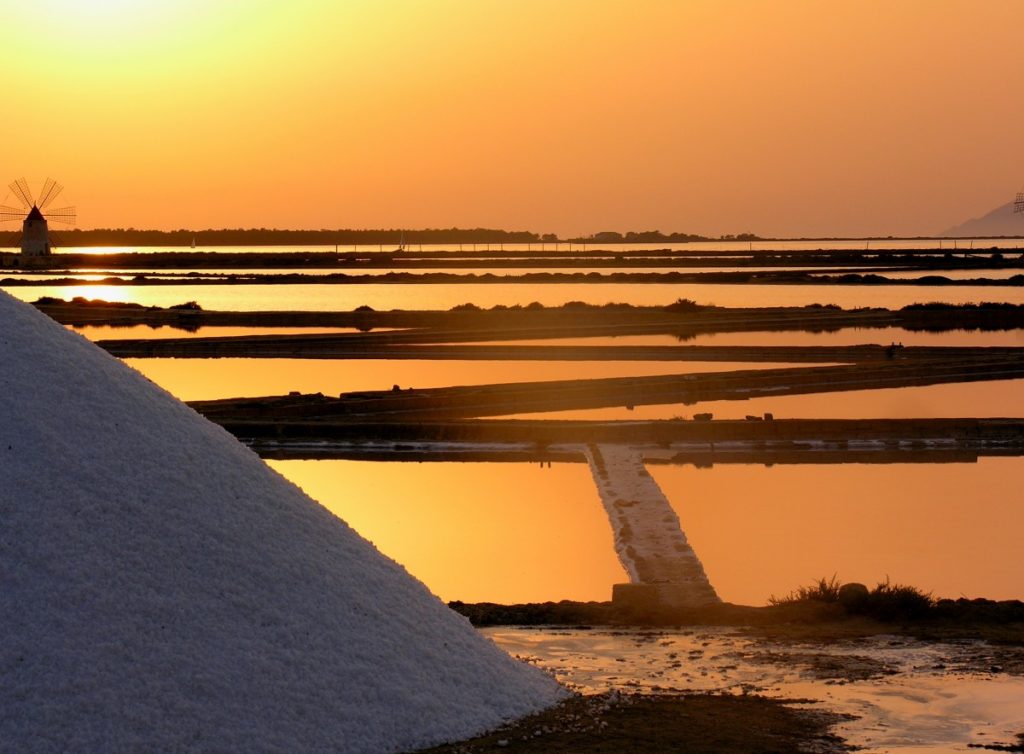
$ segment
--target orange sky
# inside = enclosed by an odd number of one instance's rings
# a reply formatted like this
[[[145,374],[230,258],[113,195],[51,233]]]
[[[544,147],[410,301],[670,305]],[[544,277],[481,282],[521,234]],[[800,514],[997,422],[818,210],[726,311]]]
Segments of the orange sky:
[[[6,64],[0,165],[8,180],[25,175],[37,190],[48,174],[67,185],[64,199],[78,206],[80,227],[499,227],[571,234],[627,229],[772,235],[929,234],[1007,202],[1024,182],[1020,135],[1024,115],[1023,4],[1017,0],[738,1],[728,0],[402,0],[38,0],[7,7],[0,35]]]

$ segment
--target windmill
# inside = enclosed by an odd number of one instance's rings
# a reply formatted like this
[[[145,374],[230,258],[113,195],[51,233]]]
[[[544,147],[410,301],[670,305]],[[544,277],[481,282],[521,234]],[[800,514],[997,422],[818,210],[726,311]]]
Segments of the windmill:
[[[1016,198],[1014,202],[1014,213],[1024,213],[1024,190],[1017,193]]]
[[[62,191],[64,187],[48,177],[38,198],[34,198],[26,180],[22,178],[9,184],[10,190],[23,206],[19,208],[0,205],[0,222],[22,220],[21,248],[23,256],[30,257],[46,256],[51,253],[48,225],[49,220],[71,225],[75,224],[76,216],[75,207],[65,207],[47,211],[47,209]]]

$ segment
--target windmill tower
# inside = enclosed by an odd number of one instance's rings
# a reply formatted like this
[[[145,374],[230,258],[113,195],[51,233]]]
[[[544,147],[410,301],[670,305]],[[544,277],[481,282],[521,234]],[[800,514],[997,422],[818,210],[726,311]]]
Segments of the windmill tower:
[[[45,211],[64,188],[53,179],[47,178],[38,199],[34,198],[26,180],[22,178],[8,185],[11,191],[23,206],[19,208],[0,205],[0,222],[22,220],[21,252],[24,257],[37,257],[50,255],[51,251],[48,224],[48,219],[70,225],[75,223],[76,215],[74,206]]]

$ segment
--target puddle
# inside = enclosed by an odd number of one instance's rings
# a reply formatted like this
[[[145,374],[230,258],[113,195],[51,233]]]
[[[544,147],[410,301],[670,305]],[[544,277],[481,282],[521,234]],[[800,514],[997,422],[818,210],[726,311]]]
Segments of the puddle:
[[[499,627],[482,631],[502,648],[554,672],[560,681],[579,691],[673,692],[758,693],[769,697],[808,700],[808,706],[852,716],[834,730],[851,744],[870,752],[976,751],[967,744],[1008,743],[1024,728],[1024,677],[990,670],[991,647],[984,643],[927,643],[902,637],[886,636],[831,642],[781,642],[752,638],[726,627],[668,631]],[[1010,650],[1020,660],[1024,649]]]

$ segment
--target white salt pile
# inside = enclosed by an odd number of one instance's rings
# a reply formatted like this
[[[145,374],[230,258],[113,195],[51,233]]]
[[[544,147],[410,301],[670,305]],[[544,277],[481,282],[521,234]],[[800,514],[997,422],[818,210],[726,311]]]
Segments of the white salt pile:
[[[466,737],[554,703],[566,693],[549,677],[501,652],[403,570],[228,435],[121,363],[25,305],[0,292],[0,749],[7,751],[116,751],[373,752],[400,751]]]

